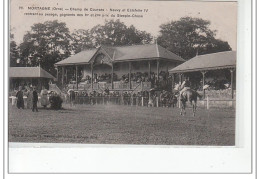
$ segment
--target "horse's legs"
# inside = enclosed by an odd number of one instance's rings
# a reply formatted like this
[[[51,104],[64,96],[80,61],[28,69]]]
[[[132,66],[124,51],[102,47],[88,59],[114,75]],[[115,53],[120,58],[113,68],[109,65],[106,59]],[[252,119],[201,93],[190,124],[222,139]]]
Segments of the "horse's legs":
[[[195,112],[196,114],[197,103],[196,105],[197,101],[195,101]]]
[[[185,115],[186,113],[185,109],[186,103],[183,101],[181,101],[181,113],[179,114],[183,115],[181,114]]]
[[[180,115],[182,115],[183,107],[181,103],[180,106],[181,104],[180,109],[181,107]]]
[[[186,103],[184,101],[183,103],[184,115],[186,114]]]
[[[192,104],[193,116],[195,116],[195,106],[194,101]]]
[[[184,114],[183,113],[183,102],[181,100],[180,105],[181,110],[180,115]]]
[[[193,115],[195,118],[196,108],[196,101],[193,101],[192,105],[193,107]]]

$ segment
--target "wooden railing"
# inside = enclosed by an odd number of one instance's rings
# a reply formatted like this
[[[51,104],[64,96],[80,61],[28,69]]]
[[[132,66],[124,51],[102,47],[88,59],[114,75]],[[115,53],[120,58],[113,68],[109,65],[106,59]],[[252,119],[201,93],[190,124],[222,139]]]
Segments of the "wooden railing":
[[[128,90],[126,89],[140,91],[147,90],[149,90],[151,87],[151,82],[143,82],[139,83],[131,81],[131,89],[130,88],[129,83],[124,83],[119,81],[117,82],[113,82],[114,90]],[[107,88],[110,90],[112,90],[112,84],[110,83],[103,82],[99,82],[97,83],[93,83],[93,90],[99,91],[99,90],[103,91]],[[87,91],[92,89],[92,88],[91,84],[86,84],[86,83],[84,84],[78,84],[78,90],[85,90]],[[70,84],[69,87],[69,89],[77,89],[77,85],[75,84]]]
[[[75,100],[76,105],[77,104],[81,104],[98,105],[103,105],[110,104],[119,105],[142,106],[148,106],[148,97],[132,97],[126,96],[128,97],[120,96],[111,96],[97,97],[81,96],[77,96]],[[69,102],[68,100],[67,102]]]

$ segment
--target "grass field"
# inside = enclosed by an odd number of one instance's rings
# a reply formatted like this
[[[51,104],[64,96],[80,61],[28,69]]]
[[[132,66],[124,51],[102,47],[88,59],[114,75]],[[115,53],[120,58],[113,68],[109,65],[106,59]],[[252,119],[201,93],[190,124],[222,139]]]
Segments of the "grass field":
[[[226,146],[235,144],[235,109],[213,109],[207,110],[198,108],[196,117],[192,117],[191,109],[187,109],[187,113],[184,117],[179,115],[179,109],[175,108],[153,108],[130,106],[108,105],[79,105],[72,107],[65,105],[63,110],[58,111],[40,108],[38,113],[33,112],[29,109],[20,110],[13,106],[9,106],[9,142],[32,142],[65,143],[78,143],[101,144],[149,144],[172,145],[221,145]]]

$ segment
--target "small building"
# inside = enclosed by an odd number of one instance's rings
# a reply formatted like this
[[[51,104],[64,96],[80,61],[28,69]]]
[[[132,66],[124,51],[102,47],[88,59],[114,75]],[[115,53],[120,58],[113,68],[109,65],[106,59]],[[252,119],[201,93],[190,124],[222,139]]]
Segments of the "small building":
[[[217,71],[223,74],[225,73],[223,72],[228,72],[230,77],[230,84],[232,92],[232,98],[234,97],[233,95],[233,91],[235,87],[235,79],[236,73],[235,75],[236,63],[236,51],[226,51],[222,52],[214,53],[202,55],[198,55],[184,63],[176,67],[169,70],[169,73],[174,77],[173,80],[177,78],[181,81],[182,81],[182,76],[185,74],[189,73],[196,72],[201,74],[202,82],[202,86],[206,85],[205,84],[205,78],[210,72]],[[205,90],[204,93],[205,95]]]
[[[147,44],[145,45],[117,46],[103,46],[93,49],[85,50],[61,61],[55,64],[57,68],[57,77],[63,87],[67,85],[69,82],[73,81],[77,89],[80,88],[86,90],[92,90],[99,87],[103,89],[108,88],[114,90],[134,90],[140,83],[140,81],[147,83],[146,86],[151,87],[152,81],[159,80],[162,75],[168,73],[168,70],[186,61],[184,59],[166,49],[157,44]]]
[[[43,86],[48,89],[48,85],[50,81],[50,80],[54,80],[55,77],[54,77],[49,73],[40,67],[10,67],[9,70],[9,88],[11,91],[17,89],[18,89],[19,86],[23,86],[23,87],[32,85],[37,87],[37,90],[41,90]]]

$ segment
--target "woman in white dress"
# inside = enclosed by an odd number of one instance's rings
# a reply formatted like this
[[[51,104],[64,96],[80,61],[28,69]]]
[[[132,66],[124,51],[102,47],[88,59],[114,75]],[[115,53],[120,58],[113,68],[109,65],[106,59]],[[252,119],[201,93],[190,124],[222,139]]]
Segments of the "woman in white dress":
[[[32,105],[33,91],[31,85],[28,90],[27,97],[27,107],[28,109],[32,109]]]
[[[48,103],[49,105],[48,96],[47,98],[48,93],[47,88],[46,90],[44,86],[41,91],[41,104],[44,108],[47,107]]]

